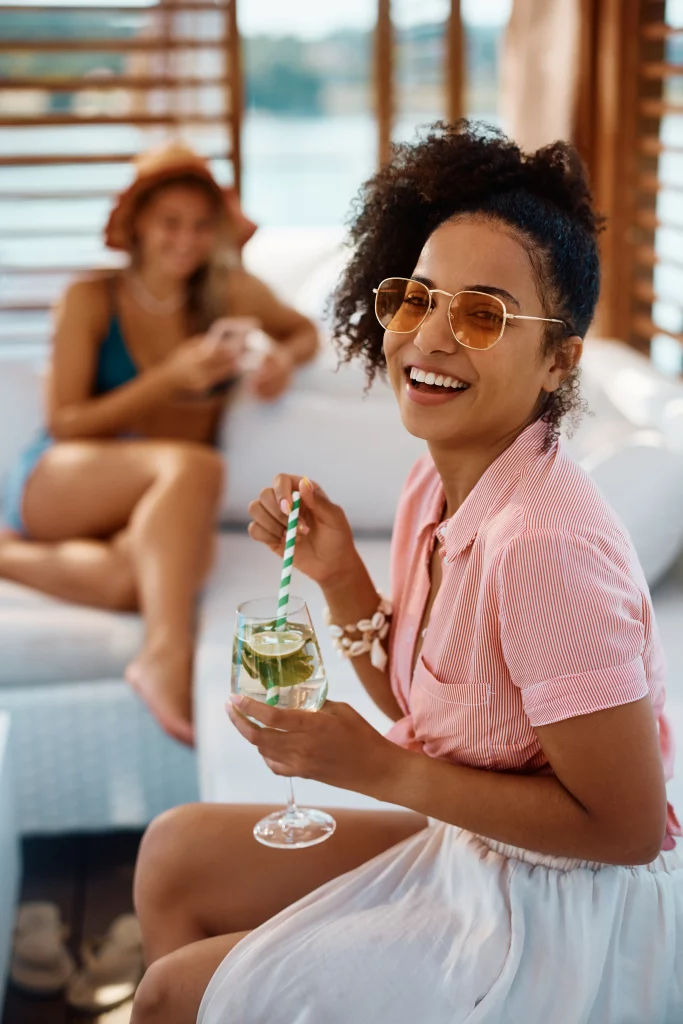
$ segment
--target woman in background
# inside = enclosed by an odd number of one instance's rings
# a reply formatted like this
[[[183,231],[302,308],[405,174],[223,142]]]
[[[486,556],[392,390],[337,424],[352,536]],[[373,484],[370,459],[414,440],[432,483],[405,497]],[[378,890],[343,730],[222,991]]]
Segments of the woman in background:
[[[11,474],[4,494],[4,516],[11,529],[0,538],[0,575],[62,599],[113,610],[141,610],[146,629],[144,646],[126,670],[126,677],[167,732],[184,743],[193,743],[191,691],[196,596],[212,560],[212,533],[222,488],[223,460],[214,446],[230,383],[240,374],[235,349],[204,336],[219,317],[243,318],[233,326],[244,332],[244,317],[256,322],[273,341],[251,378],[252,391],[262,400],[273,400],[288,388],[295,367],[313,357],[317,347],[316,327],[243,269],[237,253],[256,228],[241,212],[232,191],[220,188],[203,160],[187,148],[174,143],[139,157],[135,182],[118,197],[106,230],[106,245],[129,253],[129,264],[123,271],[89,276],[70,285],[59,304],[47,388],[46,429]]]

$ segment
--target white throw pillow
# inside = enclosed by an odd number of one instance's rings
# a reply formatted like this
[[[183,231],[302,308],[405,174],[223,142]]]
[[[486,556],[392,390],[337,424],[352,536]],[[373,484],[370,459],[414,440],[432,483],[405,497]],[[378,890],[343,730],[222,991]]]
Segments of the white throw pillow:
[[[392,528],[397,502],[405,479],[413,463],[425,450],[424,443],[405,432],[394,399],[327,394],[295,389],[274,405],[262,405],[243,395],[237,399],[224,426],[223,447],[228,459],[226,499],[223,508],[223,521],[242,524],[248,520],[247,506],[278,472],[303,474],[318,482],[335,502],[343,506],[353,527],[358,530],[388,533]]]
[[[628,530],[649,585],[653,587],[672,565],[683,545],[683,456],[670,450],[666,445],[661,434],[655,431],[634,432],[614,446],[606,448],[583,460],[583,465]]]
[[[652,586],[667,572],[683,546],[683,459],[663,432],[657,429],[641,430],[641,426],[654,427],[663,423],[665,410],[674,404],[676,393],[683,393],[679,384],[664,377],[645,358],[622,343],[593,339],[587,342],[582,363],[582,392],[590,409],[569,445],[572,454],[589,473],[630,533],[648,582]]]
[[[291,305],[297,305],[297,297],[304,283],[317,269],[338,252],[344,235],[343,228],[263,228],[258,231],[243,249],[243,261],[246,268],[265,282],[281,297]]]
[[[0,485],[26,448],[31,444],[44,422],[44,414],[42,396],[42,358],[30,356],[22,360],[5,356],[0,361]]]

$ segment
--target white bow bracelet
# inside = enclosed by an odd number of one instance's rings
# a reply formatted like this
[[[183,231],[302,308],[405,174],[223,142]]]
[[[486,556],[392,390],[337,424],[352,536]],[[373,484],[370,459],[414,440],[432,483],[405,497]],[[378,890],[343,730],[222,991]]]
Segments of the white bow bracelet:
[[[371,618],[362,619],[357,623],[342,627],[332,621],[329,608],[325,607],[323,614],[334,647],[341,657],[350,659],[369,654],[372,666],[382,672],[386,670],[388,658],[383,642],[389,634],[392,603],[380,594],[380,602],[377,610]]]

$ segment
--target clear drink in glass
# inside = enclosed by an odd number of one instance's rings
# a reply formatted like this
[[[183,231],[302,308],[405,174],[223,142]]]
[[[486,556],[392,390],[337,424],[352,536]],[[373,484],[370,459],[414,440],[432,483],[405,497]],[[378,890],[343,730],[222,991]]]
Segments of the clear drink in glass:
[[[306,604],[302,599],[290,597],[284,628],[279,628],[277,598],[255,599],[238,607],[232,658],[231,688],[233,692],[284,710],[319,711],[327,698],[328,684],[318,642]],[[295,849],[314,845],[327,839],[334,831],[336,824],[330,815],[322,811],[296,807],[291,778],[288,782],[289,801],[286,809],[267,816],[255,826],[254,833],[257,840],[268,846]],[[262,725],[255,719],[249,719],[257,725]]]

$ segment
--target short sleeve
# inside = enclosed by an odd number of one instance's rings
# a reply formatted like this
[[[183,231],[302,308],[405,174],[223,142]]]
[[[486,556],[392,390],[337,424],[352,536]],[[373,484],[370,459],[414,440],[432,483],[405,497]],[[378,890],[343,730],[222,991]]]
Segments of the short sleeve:
[[[528,531],[511,541],[502,554],[497,578],[502,650],[512,680],[521,690],[523,705],[532,726],[540,726],[635,701],[649,694],[643,658],[645,635],[642,610],[644,596],[619,559],[612,557],[582,537],[553,531]]]

